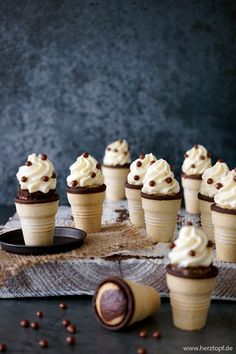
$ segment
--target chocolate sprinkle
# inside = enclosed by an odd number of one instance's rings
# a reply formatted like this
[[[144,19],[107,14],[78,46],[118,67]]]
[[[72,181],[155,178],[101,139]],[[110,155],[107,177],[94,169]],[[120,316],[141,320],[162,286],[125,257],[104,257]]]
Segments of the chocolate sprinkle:
[[[43,176],[42,179],[43,181],[47,182],[49,179],[49,177],[47,176]]]
[[[205,156],[204,155],[200,155],[200,159],[203,160],[205,160]]]
[[[43,312],[42,311],[38,311],[37,310],[36,315],[38,318],[42,318],[43,316]]]
[[[142,162],[141,161],[137,161],[136,165],[138,166],[136,167],[141,167],[142,166]]]
[[[194,257],[196,253],[195,252],[194,250],[190,250],[189,253],[190,256]]]
[[[78,182],[75,180],[74,179],[71,183],[71,184],[73,187],[77,186]]]
[[[0,343],[0,352],[6,352],[7,348],[6,344],[4,343]]]
[[[188,226],[192,226],[193,225],[191,221],[186,221],[185,225]]]
[[[65,319],[62,321],[62,324],[66,329],[71,323],[69,320]]]
[[[101,168],[101,164],[99,162],[96,166],[96,168],[100,170]]]
[[[191,164],[191,168],[195,168],[196,167],[195,164]]]
[[[42,339],[40,340],[39,341],[39,346],[42,348],[48,348],[48,341],[43,339]]]
[[[96,177],[96,173],[94,172],[92,172],[91,175],[92,178],[95,178]]]
[[[147,350],[144,348],[140,347],[139,349],[138,347],[137,354],[147,354]]]
[[[207,180],[207,184],[212,184],[213,183],[213,179],[212,178],[208,178]]]
[[[221,189],[223,186],[223,184],[219,183],[218,183],[215,185],[216,189]]]
[[[32,329],[37,330],[38,330],[40,326],[38,322],[35,321],[30,324],[30,325]]]
[[[146,338],[148,335],[147,331],[144,329],[145,330],[141,330],[139,334],[139,337],[144,338]]]
[[[153,187],[155,185],[155,181],[151,180],[149,183],[149,185]]]
[[[184,155],[185,158],[188,158],[189,156],[186,152]]]
[[[153,164],[157,161],[154,160],[153,159],[150,163],[151,166]]]
[[[123,139],[120,139],[119,142],[120,143],[122,144],[123,143]]]
[[[160,331],[156,330],[157,331],[154,331],[152,335],[154,337],[152,338],[160,339],[161,338],[161,334]]]
[[[77,330],[75,325],[71,324],[70,325],[66,327],[66,328],[69,333],[74,333],[72,334],[76,333]]]
[[[217,162],[223,163],[225,161],[223,159],[219,158]]]
[[[141,159],[145,159],[145,155],[144,154],[140,154],[139,158]]]
[[[167,177],[169,178],[166,178],[166,181],[169,185],[172,181],[172,178],[171,177]]]
[[[125,150],[124,155],[128,155],[128,151],[126,151]]]
[[[31,166],[32,164],[32,162],[30,161],[26,161],[25,165],[27,166]]]
[[[113,151],[117,153],[119,151],[117,149],[113,149],[115,150]]]
[[[213,242],[209,240],[207,244],[207,247],[211,248],[212,246],[213,248],[214,243]]]
[[[89,153],[88,152],[84,152],[83,155],[84,158],[88,158],[89,157]]]
[[[236,183],[236,176],[234,176],[233,179]]]
[[[28,320],[21,320],[20,323],[21,326],[25,328],[27,328],[31,325],[30,324]]]
[[[112,149],[109,147],[108,146],[107,151],[110,151]]]
[[[23,182],[25,182],[29,179],[27,177],[23,176],[22,175],[21,181]]]
[[[176,246],[174,242],[170,242],[168,246],[169,246],[170,249],[172,249]]]
[[[68,336],[66,339],[66,343],[71,346],[75,345],[76,341],[74,336]]]
[[[40,154],[40,158],[43,160],[47,160],[47,158],[48,158],[46,154]]]
[[[208,151],[207,155],[210,159],[212,156],[213,155],[209,152]]]
[[[199,145],[198,147],[198,144],[195,144],[194,147],[196,149],[198,149]]]
[[[53,171],[52,178],[56,178],[56,173],[54,172]]]
[[[141,178],[137,175],[135,175],[134,177],[134,181],[135,179],[136,181],[140,179]]]

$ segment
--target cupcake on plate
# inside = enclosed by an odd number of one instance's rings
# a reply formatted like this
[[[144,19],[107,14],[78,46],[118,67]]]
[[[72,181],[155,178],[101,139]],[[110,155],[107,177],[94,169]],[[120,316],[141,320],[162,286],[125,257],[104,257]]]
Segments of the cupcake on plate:
[[[67,197],[72,209],[72,214],[74,219],[75,227],[83,230],[88,233],[91,233],[100,231],[103,206],[103,204],[105,197],[105,191],[106,187],[104,183],[104,179],[101,170],[101,166],[96,159],[92,157],[89,153],[85,152],[80,156],[77,159],[70,167],[70,174],[67,178]]]
[[[142,206],[141,194],[141,190],[143,186],[143,181],[148,168],[152,164],[157,160],[155,156],[151,153],[147,154],[141,154],[138,159],[132,162],[125,186],[125,191],[126,197],[128,201],[128,207],[130,219],[131,223],[139,227],[145,227],[144,216],[144,212]]]
[[[56,175],[53,164],[48,158],[46,154],[35,155],[35,153],[28,156],[26,163],[20,167],[16,176],[19,182],[20,187],[14,200],[16,208],[21,224],[25,244],[29,246],[44,246],[51,245],[53,241],[55,225],[55,217],[58,207],[59,197],[55,190],[57,182]]]
[[[188,221],[188,225],[183,227],[180,231],[178,239],[170,245],[171,250],[169,254],[170,263],[166,269],[167,283],[170,293],[170,299],[172,310],[173,321],[175,326],[181,329],[191,331],[203,328],[205,325],[210,304],[212,290],[214,289],[216,277],[218,273],[217,268],[212,265],[213,258],[212,251],[212,244],[202,230],[196,228]]]
[[[185,159],[182,166],[182,185],[184,190],[184,194],[185,206],[187,212],[195,214],[200,214],[198,195],[201,185],[202,179],[202,175],[207,168],[211,167],[211,156],[208,152],[205,147],[201,145],[196,144],[184,154]]]
[[[214,228],[214,234],[216,246],[216,250],[217,258],[222,261],[229,262],[236,262],[236,168],[228,173],[225,177],[221,179],[219,192],[215,195],[214,200],[215,204],[211,205],[212,215],[212,220]]]
[[[208,238],[214,243],[214,233],[212,221],[212,217],[211,206],[214,202],[214,197],[219,191],[221,187],[221,179],[227,175],[229,171],[227,164],[221,159],[219,159],[214,166],[211,167],[206,170],[205,171],[202,176],[202,182],[199,194],[198,195],[199,203],[201,218],[201,223],[203,231],[207,234]]]
[[[147,233],[147,235],[154,243],[161,242],[167,242],[171,241],[175,230],[177,215],[181,202],[182,195],[180,192],[180,187],[178,182],[175,178],[170,166],[165,160],[160,159],[149,166],[145,175],[141,192],[142,204],[144,211],[144,215]]]
[[[116,201],[121,200],[125,198],[125,189],[124,185],[127,178],[129,172],[130,162],[131,162],[129,149],[128,144],[126,140],[121,139],[114,142],[108,145],[105,152],[105,156],[104,156],[102,169],[106,186],[107,186],[106,193],[106,199],[112,201]]]

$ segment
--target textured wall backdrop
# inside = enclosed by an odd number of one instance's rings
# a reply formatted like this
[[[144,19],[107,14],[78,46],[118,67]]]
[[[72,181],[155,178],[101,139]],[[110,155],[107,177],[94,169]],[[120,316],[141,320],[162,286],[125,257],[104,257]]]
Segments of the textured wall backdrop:
[[[16,188],[15,174],[19,165],[23,163],[30,152],[46,152],[55,164],[59,178],[58,187],[65,203],[64,183],[70,165],[80,152],[87,150],[100,160],[106,144],[117,138],[126,138],[130,144],[134,158],[141,152],[154,152],[157,156],[167,158],[179,172],[183,152],[195,143],[202,143],[212,151],[215,157],[222,156],[233,168],[236,164],[235,154],[236,146],[236,80],[236,56],[235,37],[236,7],[234,1],[212,0],[133,0],[90,0],[44,0],[0,1],[0,153],[0,203],[11,204]]]

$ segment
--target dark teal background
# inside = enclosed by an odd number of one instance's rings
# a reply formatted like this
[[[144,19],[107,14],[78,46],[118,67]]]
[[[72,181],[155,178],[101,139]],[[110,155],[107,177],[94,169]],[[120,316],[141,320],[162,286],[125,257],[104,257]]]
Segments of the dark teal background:
[[[236,27],[236,10],[235,1],[212,0],[160,0],[154,1],[108,0],[104,1],[40,0],[0,1],[0,147],[1,151],[0,166],[0,203],[10,205],[17,186],[15,174],[30,152],[46,152],[54,163],[58,173],[58,185],[62,201],[65,202],[64,185],[69,166],[82,151],[86,150],[101,160],[106,144],[118,138],[126,138],[129,142],[135,159],[140,152],[152,152],[167,159],[179,173],[184,151],[196,143],[204,144],[213,154],[214,158],[223,157],[232,169],[236,164],[235,154],[236,146]]]

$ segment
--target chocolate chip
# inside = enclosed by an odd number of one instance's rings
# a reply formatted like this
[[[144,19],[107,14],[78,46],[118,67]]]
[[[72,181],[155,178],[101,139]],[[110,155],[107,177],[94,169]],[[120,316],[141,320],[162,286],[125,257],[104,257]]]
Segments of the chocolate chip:
[[[141,167],[142,166],[142,162],[141,161],[137,161],[136,165],[138,166],[136,167]]]
[[[114,153],[115,151],[117,154],[118,150],[119,149],[114,149]]]
[[[213,183],[213,179],[212,178],[208,178],[207,180],[207,184],[212,184]]]
[[[40,154],[40,158],[43,160],[47,160],[47,158],[48,158],[46,154]]]
[[[153,159],[150,163],[151,166],[153,164],[157,161],[154,160]]]
[[[144,348],[141,347],[137,349],[137,354],[147,354],[147,350]]]
[[[65,328],[69,326],[71,323],[69,320],[65,319],[62,321],[62,324]]]
[[[100,170],[101,168],[101,164],[99,162],[96,166],[96,168]]]
[[[54,172],[53,171],[52,178],[56,178],[56,173]]]
[[[168,246],[169,246],[170,249],[172,249],[176,246],[174,242],[170,242]]]
[[[96,173],[94,172],[92,172],[91,175],[92,178],[95,178],[96,177]]]
[[[76,326],[72,324],[71,324],[67,327],[67,331],[74,334],[75,332],[76,334]]]
[[[27,166],[31,166],[32,164],[32,162],[30,161],[26,161],[25,165]]]
[[[173,172],[173,165],[169,164],[171,172],[172,170]]]
[[[0,343],[0,352],[6,352],[7,348],[6,344],[4,343]]]
[[[188,226],[192,226],[193,225],[191,221],[186,221],[185,225]]]
[[[140,154],[139,157],[141,159],[145,159],[145,154]]]
[[[200,155],[200,159],[203,160],[205,160],[205,156],[204,155]]]
[[[153,187],[155,185],[155,181],[151,180],[149,183],[149,185]]]
[[[157,330],[153,332],[153,335],[152,333],[153,338],[160,339],[161,337],[161,332]]]
[[[37,310],[36,315],[38,318],[42,318],[43,316],[43,312],[42,311],[38,311]]]
[[[144,329],[145,330],[141,330],[139,334],[139,337],[144,338],[146,338],[148,335],[147,331]]]
[[[42,180],[45,182],[49,181],[49,177],[48,176],[44,176],[43,175]]]
[[[189,255],[193,257],[194,255],[195,257],[195,251],[194,250],[190,250],[189,253]]]
[[[196,149],[198,149],[199,145],[197,144],[195,144],[194,147]]]
[[[219,158],[217,162],[223,163],[225,161],[223,159]]]
[[[236,176],[234,176],[233,179],[236,183]]]
[[[20,323],[21,326],[25,328],[27,328],[31,325],[30,324],[28,320],[21,320]]]
[[[223,184],[219,183],[218,183],[215,185],[216,189],[221,189],[223,186]]]
[[[88,152],[84,152],[83,155],[84,158],[88,158],[89,157],[89,153]]]
[[[208,159],[209,158],[213,157],[212,156],[212,155],[209,151],[207,154]]]
[[[136,181],[140,179],[141,178],[137,175],[135,175],[134,177],[134,181],[135,179]]]
[[[29,179],[27,177],[23,176],[22,175],[21,180],[23,182],[25,182]]]
[[[120,143],[122,144],[123,143],[123,139],[120,139],[119,142]]]
[[[40,339],[42,340],[39,340],[39,346],[42,348],[48,348],[48,341],[44,339]]]
[[[38,322],[35,321],[30,324],[30,325],[32,329],[37,330],[41,327],[40,326]]]
[[[60,309],[64,310],[67,309],[67,305],[64,303],[60,303],[59,305]]]
[[[75,345],[76,341],[74,336],[68,336],[66,339],[66,343],[71,346]]]
[[[184,158],[188,158],[189,156],[186,152],[184,155]]]
[[[72,187],[73,187],[77,186],[78,182],[75,180],[74,179],[71,183]]]
[[[124,155],[128,155],[128,151],[126,151],[125,150]]]
[[[112,149],[109,147],[108,146],[107,151],[110,151]]]
[[[207,244],[207,247],[210,247],[208,248],[213,247],[214,243],[213,242],[209,240]]]
[[[171,177],[167,177],[169,178],[166,178],[166,181],[169,185],[172,181],[172,178]]]
[[[195,168],[196,167],[195,164],[191,164],[191,168]]]

